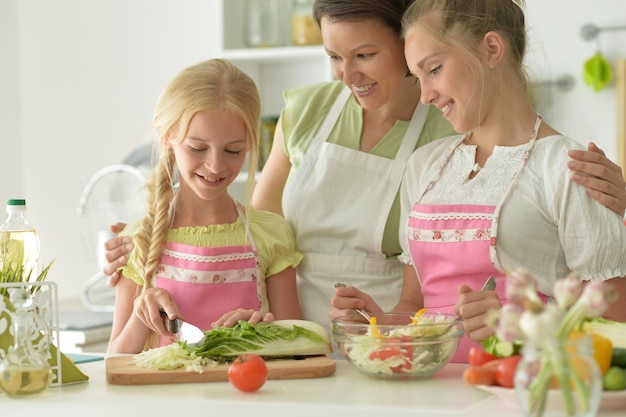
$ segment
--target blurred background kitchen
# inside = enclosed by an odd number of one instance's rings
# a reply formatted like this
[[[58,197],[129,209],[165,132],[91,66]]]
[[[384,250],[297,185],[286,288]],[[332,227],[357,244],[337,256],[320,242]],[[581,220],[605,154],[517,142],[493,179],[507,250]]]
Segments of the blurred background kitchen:
[[[58,283],[61,309],[78,304],[87,282],[100,272],[100,243],[107,225],[114,219],[129,220],[140,207],[140,197],[136,194],[148,164],[152,114],[159,92],[179,70],[194,63],[214,57],[228,57],[257,80],[263,100],[263,112],[270,122],[281,110],[283,89],[332,78],[323,48],[291,36],[290,17],[298,10],[285,7],[271,17],[284,19],[283,33],[265,35],[283,45],[277,48],[261,48],[245,12],[253,9],[243,0],[0,0],[0,204],[11,198],[26,198],[29,218],[39,233],[41,244],[40,264],[56,260],[47,279]],[[626,57],[626,12],[622,0],[527,0],[530,58],[527,63],[534,82],[538,109],[555,128],[583,143],[594,139],[612,160],[624,165],[624,133],[626,91],[621,93],[622,107],[618,106],[619,75],[598,93],[583,81],[583,64],[599,50],[613,68]],[[594,39],[585,39],[580,32],[589,23],[601,29]],[[278,0],[291,7],[293,0]]]

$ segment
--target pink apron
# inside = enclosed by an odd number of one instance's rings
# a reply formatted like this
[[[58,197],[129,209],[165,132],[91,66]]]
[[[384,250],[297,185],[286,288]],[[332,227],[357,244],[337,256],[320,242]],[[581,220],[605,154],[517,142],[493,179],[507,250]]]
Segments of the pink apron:
[[[250,245],[241,245],[214,247],[202,247],[170,242],[166,244],[157,275],[156,286],[169,291],[186,321],[204,330],[210,330],[212,322],[220,318],[223,314],[238,308],[262,311],[262,298],[260,265],[255,245],[246,223],[240,207],[236,203],[239,216],[246,230]],[[172,342],[162,338],[160,345],[168,344]]]
[[[454,308],[458,295],[459,284],[465,284],[476,290],[480,290],[488,276],[496,277],[497,287],[496,291],[502,303],[505,303],[505,286],[503,269],[500,265],[496,251],[498,220],[501,207],[508,196],[536,140],[538,130],[542,119],[538,114],[533,133],[519,167],[507,189],[497,206],[453,204],[432,205],[420,204],[420,201],[438,179],[458,146],[464,142],[469,134],[463,135],[445,158],[436,176],[430,183],[412,209],[409,217],[407,233],[412,259],[420,280],[424,301],[424,307],[433,312],[455,314]],[[451,362],[467,363],[469,347],[479,345],[464,334],[457,351]]]

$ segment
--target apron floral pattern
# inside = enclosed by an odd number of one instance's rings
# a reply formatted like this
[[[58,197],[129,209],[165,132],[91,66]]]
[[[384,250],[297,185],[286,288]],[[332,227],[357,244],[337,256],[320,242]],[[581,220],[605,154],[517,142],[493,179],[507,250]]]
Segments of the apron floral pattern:
[[[185,320],[204,330],[210,329],[212,323],[218,319],[225,313],[238,308],[262,311],[262,299],[260,261],[253,239],[248,229],[246,228],[249,244],[217,247],[202,247],[168,242],[162,256],[156,279],[156,286],[168,290],[176,301],[180,311]],[[242,209],[237,203],[237,211],[245,228],[245,218],[242,214]]]
[[[468,285],[475,290],[479,290],[487,277],[494,276],[498,285],[496,291],[502,303],[506,303],[505,294],[504,274],[496,252],[499,213],[528,157],[536,140],[542,117],[537,115],[535,126],[521,163],[497,206],[470,204],[443,204],[433,205],[421,204],[422,199],[441,175],[445,167],[455,151],[467,138],[469,134],[463,135],[451,149],[444,159],[435,178],[428,185],[419,200],[415,203],[409,216],[407,234],[412,259],[420,280],[425,308],[447,314],[455,314],[454,308],[458,295],[457,288],[462,284]],[[452,362],[467,362],[469,348],[477,344],[470,339],[468,335],[464,335]]]

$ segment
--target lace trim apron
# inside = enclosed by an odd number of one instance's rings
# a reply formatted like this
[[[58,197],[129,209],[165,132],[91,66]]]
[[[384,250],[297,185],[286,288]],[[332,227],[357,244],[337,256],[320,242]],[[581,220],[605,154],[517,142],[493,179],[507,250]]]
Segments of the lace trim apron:
[[[497,283],[497,292],[503,304],[505,291],[504,275],[496,250],[499,214],[529,156],[536,140],[542,117],[538,113],[531,138],[528,144],[521,163],[497,206],[453,204],[429,205],[420,203],[425,194],[430,191],[457,148],[465,141],[470,133],[464,135],[453,145],[451,150],[445,157],[437,173],[413,207],[409,217],[407,233],[413,263],[418,273],[424,298],[424,307],[432,311],[454,314],[454,308],[458,295],[457,289],[460,284],[467,284],[475,290],[479,290],[488,276],[495,276]],[[467,362],[469,348],[476,344],[465,334],[451,362]]]
[[[156,281],[156,286],[168,290],[176,302],[181,313],[187,321],[204,330],[210,330],[212,322],[217,321],[224,313],[240,308],[262,311],[262,303],[263,297],[260,280],[262,279],[259,257],[254,241],[247,225],[243,211],[239,204],[235,203],[239,218],[243,223],[249,243],[248,245],[240,245],[213,247],[204,247],[168,242],[162,255]],[[161,340],[161,345],[170,343],[170,340]]]

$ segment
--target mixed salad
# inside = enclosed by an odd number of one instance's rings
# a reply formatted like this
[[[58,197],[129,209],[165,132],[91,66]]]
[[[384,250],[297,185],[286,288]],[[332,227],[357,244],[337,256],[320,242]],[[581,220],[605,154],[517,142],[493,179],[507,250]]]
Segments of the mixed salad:
[[[350,336],[343,344],[346,358],[362,371],[370,375],[393,377],[430,376],[446,364],[456,351],[459,339],[462,334],[462,328],[456,317],[437,314],[425,314],[422,310],[412,317],[411,323],[404,326],[393,326],[388,330],[380,330],[388,327],[376,325],[376,317],[373,316],[366,334]]]

